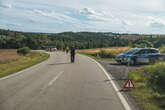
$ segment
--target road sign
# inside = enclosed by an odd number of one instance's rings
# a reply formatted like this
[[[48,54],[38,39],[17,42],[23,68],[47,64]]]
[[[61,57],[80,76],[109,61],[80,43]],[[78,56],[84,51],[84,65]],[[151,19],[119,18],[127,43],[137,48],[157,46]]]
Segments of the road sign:
[[[131,79],[128,79],[124,86],[124,88],[135,88],[135,87]]]

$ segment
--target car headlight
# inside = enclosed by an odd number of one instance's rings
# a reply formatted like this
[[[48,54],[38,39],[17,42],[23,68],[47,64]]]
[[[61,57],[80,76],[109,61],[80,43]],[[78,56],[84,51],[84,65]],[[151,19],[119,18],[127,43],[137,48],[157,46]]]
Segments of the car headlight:
[[[131,59],[132,58],[127,58],[128,63]]]
[[[127,58],[128,57],[126,57],[122,59],[124,59],[126,62]]]

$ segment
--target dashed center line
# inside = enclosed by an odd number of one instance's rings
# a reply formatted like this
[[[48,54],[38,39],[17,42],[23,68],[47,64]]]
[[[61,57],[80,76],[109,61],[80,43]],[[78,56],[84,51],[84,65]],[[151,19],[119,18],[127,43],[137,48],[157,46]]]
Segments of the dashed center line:
[[[48,86],[50,86],[61,76],[64,72],[65,71],[60,71],[62,72],[58,73],[58,75],[53,78],[48,84]]]

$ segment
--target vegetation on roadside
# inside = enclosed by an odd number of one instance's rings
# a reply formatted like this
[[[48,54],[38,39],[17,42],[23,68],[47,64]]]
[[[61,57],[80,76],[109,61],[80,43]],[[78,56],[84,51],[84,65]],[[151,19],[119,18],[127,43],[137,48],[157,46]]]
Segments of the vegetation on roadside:
[[[165,53],[165,45],[161,45],[163,46],[159,47],[159,49],[161,53]]]
[[[28,47],[22,47],[24,48],[19,48],[17,51],[18,54],[20,55],[24,55],[24,56],[28,54],[29,52],[30,54],[30,48]]]
[[[134,42],[132,46],[133,47],[153,47],[154,46],[153,43],[149,42],[151,41],[143,40],[139,40],[135,42]]]
[[[113,59],[119,54],[124,52],[130,48],[128,47],[112,47],[110,48],[106,48],[92,49],[79,50],[77,51],[78,53],[90,56],[96,59]]]
[[[39,52],[35,52],[33,51],[29,53],[25,56],[20,56],[15,54],[16,52],[16,50],[13,51],[12,49],[12,52],[10,52],[8,51],[10,50],[6,51],[6,55],[9,59],[9,56],[13,57],[11,56],[13,55],[7,55],[8,54],[7,53],[11,53],[18,59],[14,59],[14,58],[10,60],[9,61],[6,57],[6,61],[4,59],[3,63],[0,63],[0,77],[3,77],[8,75],[19,71],[29,67],[36,64],[41,62],[47,59],[50,56],[46,53],[41,53],[42,55],[42,57],[40,57],[40,53]],[[2,53],[2,50],[1,51]]]
[[[2,64],[12,62],[22,58],[24,56],[21,56],[17,54],[17,50],[15,49],[0,49],[0,64]]]
[[[139,106],[144,110],[164,110],[165,106],[165,85],[164,87],[165,81],[165,63],[164,63],[160,62],[162,63],[157,63],[153,65],[146,66],[142,68],[129,72],[129,78],[133,80],[133,84],[134,83],[136,88],[131,90],[130,93],[130,94],[136,101]]]

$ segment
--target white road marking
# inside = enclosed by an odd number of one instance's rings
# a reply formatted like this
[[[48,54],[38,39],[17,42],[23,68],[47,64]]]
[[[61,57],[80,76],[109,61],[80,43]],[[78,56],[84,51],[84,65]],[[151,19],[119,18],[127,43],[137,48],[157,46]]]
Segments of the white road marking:
[[[106,76],[110,81],[112,85],[117,93],[118,96],[121,101],[121,102],[123,105],[125,109],[126,110],[132,110],[130,106],[124,97],[120,92],[114,81],[112,80],[112,76],[109,74],[107,72],[102,65],[95,60],[87,56],[87,57],[93,61],[102,69]]]
[[[64,71],[62,71],[58,73],[58,75],[53,78],[47,85],[42,88],[39,94],[41,94],[50,86],[64,73]]]
[[[48,84],[48,86],[50,86],[61,76],[64,72],[65,71],[60,71],[62,72],[58,73],[58,75],[53,78]]]

